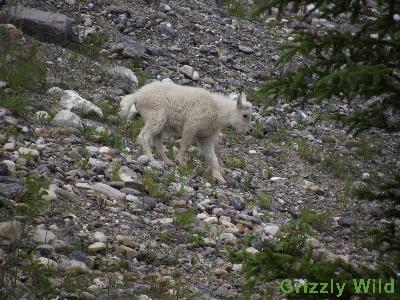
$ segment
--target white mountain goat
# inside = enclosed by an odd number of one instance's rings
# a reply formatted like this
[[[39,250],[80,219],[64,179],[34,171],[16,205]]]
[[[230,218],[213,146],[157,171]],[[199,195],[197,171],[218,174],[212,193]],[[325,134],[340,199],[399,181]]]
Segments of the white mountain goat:
[[[176,165],[164,154],[162,146],[162,138],[169,133],[178,133],[181,137],[180,149],[177,155],[177,161],[181,164],[185,164],[185,153],[196,138],[200,152],[211,167],[212,175],[221,182],[225,182],[215,153],[214,146],[222,129],[228,127],[233,127],[237,132],[242,133],[249,131],[251,127],[252,107],[251,103],[246,102],[244,93],[234,99],[218,94],[209,93],[206,89],[176,85],[171,81],[162,80],[163,82],[153,82],[143,87],[133,94],[125,96],[121,102],[121,115],[130,118],[138,112],[143,118],[145,124],[138,137],[139,142],[145,154],[154,160],[152,150],[168,165]]]

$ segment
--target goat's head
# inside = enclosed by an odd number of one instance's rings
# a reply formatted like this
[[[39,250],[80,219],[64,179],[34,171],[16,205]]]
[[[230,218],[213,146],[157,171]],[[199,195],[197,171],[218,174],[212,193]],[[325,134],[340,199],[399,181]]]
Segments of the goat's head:
[[[251,128],[252,109],[252,105],[251,103],[246,101],[246,96],[243,92],[238,96],[236,96],[237,100],[236,106],[232,117],[232,126],[236,131],[240,133],[244,133],[248,132]]]

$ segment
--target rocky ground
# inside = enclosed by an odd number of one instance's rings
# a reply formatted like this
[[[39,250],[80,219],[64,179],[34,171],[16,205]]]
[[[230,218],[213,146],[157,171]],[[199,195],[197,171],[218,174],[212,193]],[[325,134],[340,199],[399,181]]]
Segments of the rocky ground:
[[[2,291],[6,292],[5,278],[15,278],[15,298],[23,298],[26,294],[48,289],[41,284],[42,276],[48,277],[55,294],[67,299],[179,299],[212,299],[239,298],[251,295],[255,299],[283,299],[279,293],[264,295],[261,287],[251,292],[244,290],[240,264],[232,264],[227,258],[227,248],[242,249],[248,236],[254,235],[262,239],[273,238],[279,230],[279,226],[300,215],[316,215],[312,225],[316,231],[310,240],[316,249],[354,264],[375,266],[377,254],[366,249],[367,236],[363,226],[378,226],[385,222],[380,207],[373,203],[360,203],[350,196],[351,189],[372,175],[384,177],[399,164],[399,136],[370,131],[355,138],[327,116],[332,113],[348,114],[352,108],[348,103],[337,104],[327,101],[318,107],[307,103],[303,107],[278,102],[271,106],[262,104],[268,100],[253,93],[261,85],[263,76],[277,73],[278,46],[290,39],[293,28],[301,26],[316,30],[339,25],[317,17],[309,24],[300,22],[293,14],[277,21],[268,18],[263,21],[236,20],[212,1],[167,1],[155,7],[144,1],[66,1],[39,0],[24,2],[25,6],[66,15],[74,21],[73,32],[79,35],[81,43],[66,45],[38,42],[39,56],[46,68],[45,87],[32,91],[27,111],[22,116],[0,107],[0,207],[25,207],[38,213],[12,215],[1,209],[0,236],[0,263],[4,268]],[[152,79],[169,78],[180,84],[200,86],[213,91],[228,93],[244,88],[255,107],[253,133],[244,137],[227,130],[221,136],[217,154],[225,170],[227,185],[216,184],[212,181],[194,147],[190,152],[191,159],[186,167],[172,168],[159,163],[149,163],[134,140],[142,123],[138,118],[131,124],[122,123],[117,114],[120,97]],[[30,253],[29,260],[46,265],[43,275],[25,270],[27,258],[15,262],[16,247]],[[40,174],[51,180],[48,194],[44,196],[43,209],[38,208]],[[15,30],[15,41],[21,48],[28,48],[36,40],[24,31]],[[179,143],[171,139],[167,141],[167,154],[173,156]],[[256,242],[246,249],[250,254],[259,250],[260,244]],[[13,92],[4,82],[0,87],[4,96]],[[25,182],[26,176],[31,176],[34,185]]]

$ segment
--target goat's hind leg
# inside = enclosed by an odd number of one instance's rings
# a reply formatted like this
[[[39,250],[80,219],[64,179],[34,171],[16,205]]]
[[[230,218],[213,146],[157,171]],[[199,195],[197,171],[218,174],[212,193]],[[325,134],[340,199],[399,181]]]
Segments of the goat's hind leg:
[[[178,163],[181,165],[185,164],[186,160],[185,154],[188,150],[192,143],[194,136],[194,134],[192,130],[187,128],[186,127],[183,131],[181,139],[180,148],[178,153],[177,156]]]
[[[162,143],[162,133],[160,133],[154,137],[154,150],[157,156],[168,165],[171,166],[175,166],[176,164],[169,159],[166,155],[163,150]]]
[[[138,141],[145,155],[149,157],[153,162],[154,158],[152,151],[152,146],[154,143],[154,141],[152,139],[152,133],[151,135],[152,129],[150,125],[151,124],[146,124],[142,129],[138,136]]]

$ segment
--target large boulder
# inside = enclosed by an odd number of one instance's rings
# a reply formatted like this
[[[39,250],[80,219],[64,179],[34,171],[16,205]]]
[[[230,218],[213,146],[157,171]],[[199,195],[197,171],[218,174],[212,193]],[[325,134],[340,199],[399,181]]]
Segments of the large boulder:
[[[64,45],[73,40],[73,33],[72,29],[73,19],[62,14],[51,12],[47,12],[36,9],[18,6],[8,8],[7,13],[12,22],[22,26],[23,31],[34,36],[40,40],[46,42]]]
[[[59,103],[60,107],[64,109],[70,110],[77,113],[85,116],[86,115],[94,114],[98,116],[99,117],[103,117],[103,114],[101,109],[87,100],[83,98],[76,92],[72,90],[64,90],[61,99]]]

